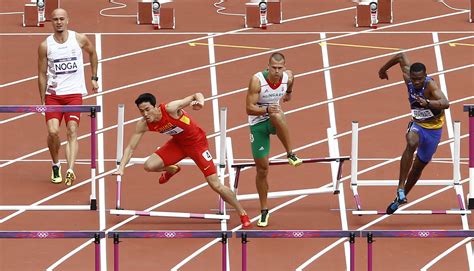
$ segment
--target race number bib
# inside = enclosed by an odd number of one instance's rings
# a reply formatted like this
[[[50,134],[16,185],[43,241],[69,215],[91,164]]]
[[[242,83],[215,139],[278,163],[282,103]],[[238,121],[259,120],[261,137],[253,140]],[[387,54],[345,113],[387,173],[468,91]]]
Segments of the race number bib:
[[[64,74],[68,74],[75,73],[78,69],[77,61],[77,57],[68,57],[70,58],[55,59],[53,62],[53,67],[56,75]]]
[[[206,161],[210,161],[212,160],[212,156],[208,150],[207,150],[203,152],[202,155],[205,159]]]
[[[161,133],[163,133],[169,135],[175,135],[180,133],[184,131],[183,129],[177,126],[175,126],[167,130],[162,131]]]
[[[425,120],[434,117],[433,113],[428,109],[412,109],[412,117],[417,120]]]

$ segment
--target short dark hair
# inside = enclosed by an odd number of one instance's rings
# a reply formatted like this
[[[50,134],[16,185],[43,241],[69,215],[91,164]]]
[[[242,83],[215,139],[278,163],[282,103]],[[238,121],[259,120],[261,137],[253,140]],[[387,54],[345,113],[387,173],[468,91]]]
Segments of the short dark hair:
[[[143,103],[148,102],[153,106],[157,105],[156,104],[156,99],[154,95],[149,93],[143,93],[135,100],[135,104],[136,104],[138,108],[138,106]]]
[[[285,58],[283,54],[278,52],[276,52],[272,54],[269,59],[269,63],[270,63],[272,59],[273,59],[278,62],[283,61],[281,60],[285,61]]]
[[[410,73],[417,72],[421,72],[421,71],[425,73],[426,73],[426,68],[424,64],[417,62],[415,63],[413,63],[410,67]]]

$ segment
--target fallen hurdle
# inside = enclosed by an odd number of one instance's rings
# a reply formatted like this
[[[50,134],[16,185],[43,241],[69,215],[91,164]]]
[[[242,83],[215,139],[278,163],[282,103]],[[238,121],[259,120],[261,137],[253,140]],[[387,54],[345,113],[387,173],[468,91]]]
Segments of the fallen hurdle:
[[[227,246],[226,246],[228,238],[232,237],[232,231],[112,231],[108,233],[108,237],[113,238],[114,248],[114,271],[119,271],[119,248],[120,238],[155,238],[170,239],[193,238],[221,238],[222,247],[221,251],[222,269],[223,271],[227,271]]]
[[[203,219],[222,220],[226,220],[230,219],[230,216],[224,213],[223,200],[219,198],[219,214],[188,213],[178,212],[157,212],[151,211],[129,210],[124,210],[121,205],[122,178],[119,174],[116,179],[117,184],[116,195],[116,208],[111,210],[109,214],[118,215],[145,216],[163,217],[186,218]],[[125,109],[123,104],[118,104],[117,147],[117,166],[119,166],[123,155],[123,137],[125,121],[124,120],[124,115]],[[223,132],[221,138],[221,145],[225,149],[221,149],[220,157],[219,161],[215,159],[213,161],[216,166],[221,179],[223,175],[225,167],[225,160],[226,144],[225,132]],[[148,158],[131,158],[128,165],[144,164]],[[222,108],[221,111],[221,122],[221,131],[225,131],[226,108]],[[183,166],[196,165],[195,162],[190,159],[183,159],[177,165]]]
[[[75,232],[71,231],[0,231],[0,238],[9,239],[59,239],[80,238],[85,239],[92,238],[95,245],[95,271],[100,271],[100,239],[105,237],[105,232],[85,231],[79,231]]]
[[[91,133],[91,158],[90,162],[91,174],[91,186],[90,205],[41,205],[37,206],[23,205],[4,205],[0,206],[0,211],[19,210],[35,210],[39,211],[50,210],[97,210],[96,185],[96,146],[97,142],[96,131],[97,131],[96,114],[101,111],[101,107],[96,105],[53,106],[37,105],[0,105],[0,113],[26,113],[30,112],[34,113],[57,112],[73,112],[90,113],[91,123],[90,129]]]

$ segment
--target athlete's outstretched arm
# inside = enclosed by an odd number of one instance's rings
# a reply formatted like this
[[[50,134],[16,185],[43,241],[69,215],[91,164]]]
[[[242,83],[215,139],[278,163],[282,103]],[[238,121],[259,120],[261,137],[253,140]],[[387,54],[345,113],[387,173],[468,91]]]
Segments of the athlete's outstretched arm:
[[[198,110],[202,108],[204,105],[204,98],[203,94],[198,92],[192,95],[186,97],[180,100],[176,100],[168,103],[166,106],[166,110],[169,114],[177,116],[181,115],[181,114],[180,110],[188,106],[192,105],[194,110]]]
[[[130,160],[132,156],[134,151],[138,145],[144,133],[148,130],[146,122],[144,119],[140,119],[137,124],[134,132],[130,139],[128,144],[124,152],[123,156],[121,160],[120,165],[116,172],[113,173],[113,175],[123,175],[124,173],[125,167],[128,163]]]
[[[394,56],[386,63],[381,67],[379,71],[379,75],[380,79],[387,79],[388,81],[388,76],[387,72],[391,67],[397,65],[395,64],[400,64],[400,67],[404,77],[405,81],[409,80],[410,61],[409,60],[407,56],[403,53],[399,53]]]

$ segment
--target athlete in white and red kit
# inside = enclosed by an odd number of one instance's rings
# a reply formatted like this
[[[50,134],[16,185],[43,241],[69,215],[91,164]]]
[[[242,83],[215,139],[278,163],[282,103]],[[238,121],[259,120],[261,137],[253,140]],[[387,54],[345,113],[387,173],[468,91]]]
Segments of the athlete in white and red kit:
[[[91,80],[92,88],[94,92],[98,89],[98,82],[97,72],[98,60],[96,51],[93,45],[85,35],[68,30],[69,17],[65,9],[55,9],[52,13],[52,25],[55,32],[40,44],[38,51],[38,82],[41,104],[46,105],[82,105],[82,96],[86,95],[87,91],[84,76],[84,72],[82,50],[88,53],[92,72]],[[68,167],[65,178],[65,185],[71,186],[76,177],[73,170],[78,150],[77,131],[80,121],[80,113],[76,112],[46,112],[45,116],[48,131],[47,142],[52,160],[52,166],[51,181],[56,184],[62,183],[61,169],[59,159],[60,140],[59,135],[59,129],[61,122],[64,116],[67,129],[67,138],[66,155]]]

